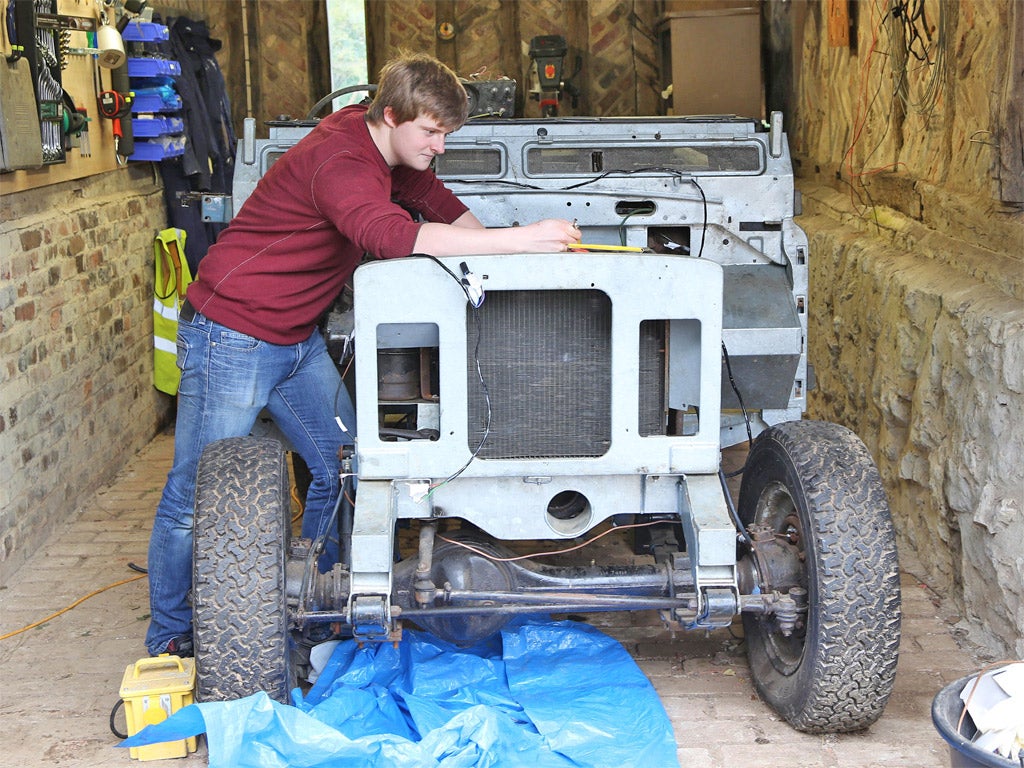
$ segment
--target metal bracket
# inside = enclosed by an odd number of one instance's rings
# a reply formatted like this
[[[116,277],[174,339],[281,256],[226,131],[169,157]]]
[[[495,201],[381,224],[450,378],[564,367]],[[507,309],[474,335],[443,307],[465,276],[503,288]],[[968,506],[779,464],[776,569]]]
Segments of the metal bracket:
[[[201,207],[201,214],[204,221],[212,223],[227,223],[231,217],[232,195],[191,192],[178,192],[177,197],[182,208],[186,208],[198,201]]]
[[[773,158],[778,158],[782,156],[783,152],[783,113],[779,111],[774,111],[770,114],[769,147],[769,152]]]
[[[735,564],[736,530],[728,513],[717,476],[708,475],[690,475],[678,481],[679,514],[684,528],[697,599],[697,615],[688,628],[711,628],[728,626],[737,610],[739,603]]]
[[[350,598],[348,612],[352,628],[353,636],[357,641],[379,642],[384,641],[397,641],[401,635],[401,628],[393,622],[390,613],[389,600],[386,595],[361,594]]]
[[[717,587],[701,590],[698,594],[701,603],[700,612],[695,620],[687,627],[709,629],[729,626],[738,610],[739,603],[738,593],[735,589],[727,587]]]

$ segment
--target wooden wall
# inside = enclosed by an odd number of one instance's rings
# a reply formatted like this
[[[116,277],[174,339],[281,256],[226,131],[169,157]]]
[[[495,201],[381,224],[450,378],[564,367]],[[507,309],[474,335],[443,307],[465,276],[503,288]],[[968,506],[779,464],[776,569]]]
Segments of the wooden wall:
[[[660,109],[660,82],[655,27],[663,9],[663,2],[625,2],[618,0],[444,0],[412,2],[405,0],[368,0],[367,12],[369,72],[378,72],[382,64],[401,49],[427,51],[437,56],[464,78],[483,71],[482,78],[506,76],[517,80],[517,115],[534,117],[540,114],[538,102],[528,98],[530,60],[527,53],[530,40],[537,35],[564,35],[569,48],[564,64],[564,75],[572,79],[580,91],[575,108],[567,97],[560,105],[560,115],[657,115]],[[450,40],[443,40],[436,34],[439,23],[453,22],[457,34]]]
[[[480,73],[482,79],[506,76],[517,80],[517,115],[539,116],[539,103],[525,98],[530,61],[526,51],[531,37],[544,34],[563,34],[570,48],[565,60],[565,75],[573,76],[581,91],[576,108],[566,98],[559,109],[563,115],[649,115],[664,112],[655,28],[665,6],[657,0],[366,0],[368,71],[373,82],[383,63],[403,50],[434,54],[465,78]],[[314,103],[331,90],[325,5],[319,0],[248,0],[232,3],[215,0],[167,0],[158,5],[161,13],[205,19],[223,46],[218,58],[227,80],[237,131],[244,116],[255,116],[260,133],[264,121],[283,115],[302,118]],[[440,22],[452,22],[457,33],[447,41],[437,34]]]

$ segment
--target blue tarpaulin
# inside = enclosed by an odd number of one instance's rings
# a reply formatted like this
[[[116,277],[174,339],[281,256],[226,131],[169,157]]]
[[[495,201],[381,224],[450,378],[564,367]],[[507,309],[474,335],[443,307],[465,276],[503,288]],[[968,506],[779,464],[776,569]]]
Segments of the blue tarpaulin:
[[[584,623],[523,619],[505,628],[500,636],[462,649],[422,632],[407,629],[400,644],[358,645],[354,640],[339,643],[307,695],[294,691],[294,707],[277,703],[261,693],[234,701],[196,704],[184,708],[160,724],[149,726],[119,745],[130,747],[175,740],[207,732],[210,768],[341,768],[348,765],[363,768],[482,768],[525,765],[535,768],[570,768],[637,765],[665,767],[678,766],[672,726],[652,686],[620,643]]]

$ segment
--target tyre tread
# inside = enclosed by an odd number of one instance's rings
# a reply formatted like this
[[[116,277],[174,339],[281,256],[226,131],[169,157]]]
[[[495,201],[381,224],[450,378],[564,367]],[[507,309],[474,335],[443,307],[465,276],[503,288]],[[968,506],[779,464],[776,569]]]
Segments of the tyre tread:
[[[761,696],[782,710],[788,721],[799,730],[813,733],[854,731],[865,728],[879,718],[893,689],[900,637],[901,607],[897,553],[888,503],[877,468],[862,441],[847,428],[827,422],[801,421],[775,425],[760,436],[752,449],[748,467],[767,454],[784,457],[799,478],[810,515],[819,566],[820,623],[817,643],[808,643],[801,666],[810,664],[809,670],[801,670],[808,685],[789,701],[776,701],[773,676],[754,680]],[[741,491],[741,517],[749,524],[755,500],[744,499]]]
[[[276,700],[286,702],[291,690],[284,559],[288,544],[287,474],[280,444],[271,438],[228,438],[208,445],[200,460],[197,479],[193,572],[193,609],[198,701],[218,701],[240,698],[262,690]]]

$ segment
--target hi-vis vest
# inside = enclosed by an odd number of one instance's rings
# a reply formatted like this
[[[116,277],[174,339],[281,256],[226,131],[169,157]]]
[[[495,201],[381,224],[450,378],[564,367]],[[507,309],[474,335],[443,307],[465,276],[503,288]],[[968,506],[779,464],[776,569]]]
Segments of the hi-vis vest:
[[[179,309],[185,298],[186,290],[192,278],[185,256],[186,231],[176,228],[167,228],[157,234],[154,241],[155,278],[154,287],[154,385],[158,390],[173,395],[177,394],[181,373],[176,364],[177,349],[176,344]]]

